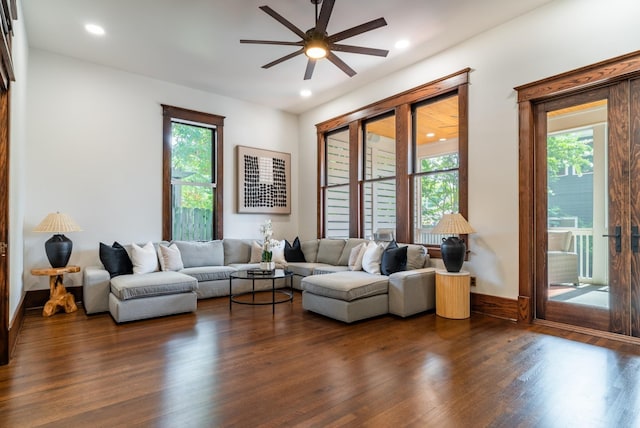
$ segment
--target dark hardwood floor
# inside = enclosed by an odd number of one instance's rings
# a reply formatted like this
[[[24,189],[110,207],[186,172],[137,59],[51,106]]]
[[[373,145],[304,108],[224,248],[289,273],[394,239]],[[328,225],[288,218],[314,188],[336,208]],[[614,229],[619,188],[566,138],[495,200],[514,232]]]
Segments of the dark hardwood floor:
[[[60,426],[114,427],[127,426],[176,427],[337,427],[341,426],[396,427],[628,427],[640,425],[640,346],[541,326],[520,327],[512,322],[475,314],[468,320],[446,320],[431,313],[404,319],[386,316],[348,325],[301,310],[300,294],[296,294],[294,304],[279,304],[273,317],[270,307],[235,305],[230,313],[227,298],[199,301],[197,313],[116,325],[108,314],[87,317],[83,311],[43,318],[38,311],[28,311],[12,362],[0,369],[0,427]]]

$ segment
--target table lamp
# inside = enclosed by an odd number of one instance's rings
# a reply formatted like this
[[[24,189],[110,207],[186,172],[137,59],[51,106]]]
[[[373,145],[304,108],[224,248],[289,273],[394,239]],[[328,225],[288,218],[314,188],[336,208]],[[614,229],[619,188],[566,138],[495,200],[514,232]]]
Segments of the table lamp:
[[[445,266],[448,272],[459,272],[463,264],[466,251],[465,241],[457,236],[452,236],[447,238],[442,238],[441,251],[441,255]],[[455,234],[457,235],[475,233],[475,231],[460,213],[454,213],[450,214],[445,214],[435,227],[430,232],[434,234]]]
[[[55,233],[52,237],[45,242],[45,249],[50,265],[54,268],[66,267],[72,251],[72,241],[62,234],[68,232],[76,232],[82,230],[68,215],[57,212],[48,214],[36,227],[33,232],[44,232]]]

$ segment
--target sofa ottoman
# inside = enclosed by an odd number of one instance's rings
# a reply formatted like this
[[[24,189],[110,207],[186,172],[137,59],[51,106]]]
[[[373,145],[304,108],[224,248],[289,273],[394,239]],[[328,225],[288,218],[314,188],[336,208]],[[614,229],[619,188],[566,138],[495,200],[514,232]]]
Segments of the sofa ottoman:
[[[197,299],[198,279],[178,272],[168,271],[162,272],[153,272],[142,275],[131,274],[116,276],[110,280],[109,309],[112,316],[117,323],[187,312],[194,312],[197,308]]]
[[[327,274],[309,276],[302,279],[302,305],[304,309],[348,323],[388,313],[388,276],[376,275],[361,271],[346,271]]]

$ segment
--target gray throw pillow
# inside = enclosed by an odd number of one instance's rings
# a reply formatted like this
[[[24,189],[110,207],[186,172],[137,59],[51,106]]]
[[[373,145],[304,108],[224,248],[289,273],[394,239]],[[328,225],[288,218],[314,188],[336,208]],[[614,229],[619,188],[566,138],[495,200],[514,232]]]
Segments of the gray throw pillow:
[[[324,263],[332,265],[338,265],[339,260],[346,242],[344,239],[321,239],[318,246],[317,263]],[[348,257],[347,260],[348,263]]]
[[[318,246],[319,240],[314,238],[313,240],[303,241],[301,243],[301,248],[305,258],[305,261],[309,263],[315,263],[317,259]]]
[[[428,258],[428,253],[426,247],[421,245],[413,244],[407,244],[407,260],[406,269],[409,270],[420,269],[424,267]],[[406,244],[400,244],[401,246]]]
[[[183,263],[185,268],[191,267],[214,266],[224,266],[224,248],[221,240],[215,240],[213,241],[204,242],[188,241],[173,241],[179,249],[181,254]]]
[[[343,266],[347,266],[349,261],[350,254],[352,249],[362,243],[368,242],[366,239],[358,238],[348,238],[346,242],[339,259],[337,265]]]
[[[224,265],[227,266],[232,264],[245,263],[249,263],[251,256],[251,246],[253,239],[224,238],[223,240],[224,252]]]

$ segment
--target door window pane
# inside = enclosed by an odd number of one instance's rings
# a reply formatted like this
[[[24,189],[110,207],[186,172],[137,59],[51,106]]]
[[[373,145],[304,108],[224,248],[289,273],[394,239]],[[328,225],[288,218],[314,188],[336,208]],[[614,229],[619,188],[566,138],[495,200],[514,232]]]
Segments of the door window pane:
[[[607,100],[552,111],[547,114],[547,196],[548,243],[547,262],[548,295],[550,300],[605,308],[609,307],[608,283],[609,279],[609,238],[601,236],[608,234],[608,208],[609,204],[607,178]]]

